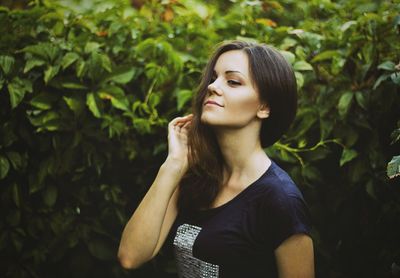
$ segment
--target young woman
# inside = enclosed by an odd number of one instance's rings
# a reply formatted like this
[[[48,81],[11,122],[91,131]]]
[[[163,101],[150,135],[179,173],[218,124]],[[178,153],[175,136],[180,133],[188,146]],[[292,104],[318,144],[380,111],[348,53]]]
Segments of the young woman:
[[[168,157],[161,167],[154,182],[124,229],[119,250],[119,259],[124,268],[136,268],[154,257],[162,246],[173,246],[179,277],[314,277],[314,259],[308,210],[301,193],[286,172],[267,156],[263,149],[277,141],[288,128],[295,117],[297,106],[296,81],[291,67],[277,50],[265,45],[238,41],[221,43],[215,51],[203,73],[202,80],[193,103],[193,114],[173,119],[168,125]]]

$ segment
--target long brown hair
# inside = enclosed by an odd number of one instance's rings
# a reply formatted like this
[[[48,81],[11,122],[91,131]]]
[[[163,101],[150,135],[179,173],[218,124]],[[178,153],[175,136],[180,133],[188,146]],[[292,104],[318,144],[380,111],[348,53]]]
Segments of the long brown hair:
[[[270,146],[277,141],[288,128],[293,121],[297,111],[297,89],[296,80],[292,68],[278,50],[266,45],[235,40],[221,43],[216,48],[203,72],[202,77],[193,102],[193,118],[189,135],[189,169],[181,182],[178,203],[179,210],[195,210],[209,208],[217,195],[222,183],[224,161],[215,135],[211,128],[200,121],[204,99],[208,93],[208,86],[212,81],[214,67],[220,55],[231,50],[242,50],[247,54],[249,61],[249,71],[253,84],[259,93],[260,100],[271,108],[269,117],[263,120],[260,132],[260,140],[263,148]]]

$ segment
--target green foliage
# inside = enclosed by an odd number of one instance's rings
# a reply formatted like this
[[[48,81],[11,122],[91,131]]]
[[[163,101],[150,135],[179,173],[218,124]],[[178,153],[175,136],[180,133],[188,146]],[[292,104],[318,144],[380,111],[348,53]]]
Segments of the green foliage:
[[[294,124],[282,140],[267,150],[269,155],[287,169],[300,187],[309,203],[314,221],[313,234],[317,260],[317,274],[321,277],[389,277],[391,264],[400,264],[399,229],[400,214],[399,163],[400,47],[398,43],[400,31],[400,6],[393,1],[226,1],[204,2],[192,0],[170,1],[58,1],[33,1],[23,10],[0,9],[0,192],[1,201],[0,252],[4,255],[0,267],[7,277],[127,277],[131,273],[121,269],[116,259],[117,249],[122,228],[147,190],[166,154],[166,123],[174,117],[189,112],[191,99],[199,82],[202,68],[216,43],[226,39],[240,39],[268,43],[278,48],[294,68],[299,90],[299,110]],[[145,266],[146,276],[156,273],[160,268]]]

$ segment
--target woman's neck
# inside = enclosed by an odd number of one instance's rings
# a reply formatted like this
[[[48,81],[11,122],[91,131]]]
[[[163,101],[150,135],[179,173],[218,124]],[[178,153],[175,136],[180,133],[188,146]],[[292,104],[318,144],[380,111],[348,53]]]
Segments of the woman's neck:
[[[259,137],[258,129],[244,127],[240,129],[226,128],[218,128],[216,131],[216,136],[224,160],[223,173],[224,184],[235,183],[240,183],[241,179],[245,183],[248,179],[253,179],[260,176],[270,164],[270,160],[262,148]]]

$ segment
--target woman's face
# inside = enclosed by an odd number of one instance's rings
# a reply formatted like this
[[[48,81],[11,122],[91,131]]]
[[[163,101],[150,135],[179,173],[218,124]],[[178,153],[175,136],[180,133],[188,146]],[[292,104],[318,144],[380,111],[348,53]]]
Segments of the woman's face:
[[[211,83],[208,88],[208,92],[204,98],[201,119],[203,123],[213,126],[229,127],[234,128],[240,128],[245,126],[252,122],[268,116],[269,109],[261,104],[257,90],[253,86],[249,71],[249,64],[247,54],[241,50],[231,50],[220,55],[216,63],[214,70],[214,76]]]

